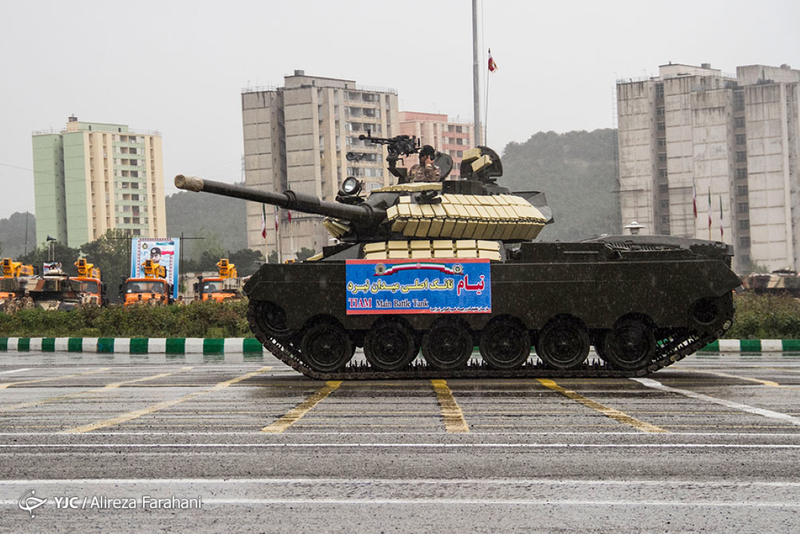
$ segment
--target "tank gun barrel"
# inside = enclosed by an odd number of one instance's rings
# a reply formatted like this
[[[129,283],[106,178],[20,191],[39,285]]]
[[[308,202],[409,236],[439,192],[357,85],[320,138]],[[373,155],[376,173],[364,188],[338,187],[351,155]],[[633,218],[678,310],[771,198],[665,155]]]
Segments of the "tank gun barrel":
[[[335,202],[323,201],[315,196],[287,190],[283,193],[279,193],[256,190],[245,187],[184,175],[176,175],[174,182],[177,188],[190,191],[200,192],[200,191],[272,205],[301,212],[326,216],[351,221],[359,225],[369,226],[380,223],[386,216],[385,210],[373,207],[365,203],[357,205],[351,205]]]

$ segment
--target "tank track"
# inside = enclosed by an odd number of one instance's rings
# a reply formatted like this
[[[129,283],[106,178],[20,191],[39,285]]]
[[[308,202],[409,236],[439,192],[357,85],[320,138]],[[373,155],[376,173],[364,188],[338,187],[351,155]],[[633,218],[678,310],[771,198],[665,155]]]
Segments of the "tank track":
[[[420,357],[405,370],[393,372],[374,371],[368,364],[348,364],[342,371],[327,373],[317,372],[303,363],[299,348],[291,342],[284,342],[268,335],[261,329],[250,313],[248,313],[249,324],[255,336],[267,350],[284,363],[304,375],[317,380],[375,380],[398,379],[480,378],[591,378],[642,377],[668,366],[690,355],[722,336],[727,328],[713,334],[701,335],[686,329],[658,342],[656,357],[646,365],[634,370],[625,370],[617,369],[604,362],[588,362],[578,369],[570,370],[558,370],[547,367],[537,360],[531,359],[520,368],[513,370],[496,370],[474,360],[470,361],[464,369],[445,371],[431,369]],[[729,320],[724,323],[728,326],[732,323]]]

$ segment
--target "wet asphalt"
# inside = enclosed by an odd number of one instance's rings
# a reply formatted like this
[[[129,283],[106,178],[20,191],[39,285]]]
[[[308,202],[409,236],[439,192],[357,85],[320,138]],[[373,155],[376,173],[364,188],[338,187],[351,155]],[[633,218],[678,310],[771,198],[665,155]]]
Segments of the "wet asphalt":
[[[0,356],[0,531],[27,532],[93,530],[130,532],[167,530],[271,532],[423,532],[442,529],[467,532],[528,531],[798,531],[800,523],[800,353],[699,354],[643,379],[600,379],[323,382],[306,379],[268,355],[160,355],[10,352]]]

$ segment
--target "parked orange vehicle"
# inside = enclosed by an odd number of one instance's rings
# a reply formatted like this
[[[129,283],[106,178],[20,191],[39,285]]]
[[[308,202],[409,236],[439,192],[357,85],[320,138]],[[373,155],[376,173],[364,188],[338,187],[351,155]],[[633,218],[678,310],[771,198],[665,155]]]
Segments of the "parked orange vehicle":
[[[148,259],[144,262],[143,267],[145,276],[136,278],[128,278],[121,288],[125,306],[137,304],[160,305],[172,304],[172,291],[171,286],[166,279],[166,268]]]
[[[78,272],[78,276],[71,279],[80,282],[80,291],[81,299],[83,304],[94,305],[100,306],[106,304],[105,293],[105,288],[102,283],[100,270],[94,267],[94,264],[88,263],[85,258],[81,258],[74,263]]]
[[[217,264],[219,276],[214,277],[200,278],[200,280],[195,286],[195,292],[200,294],[202,301],[213,300],[217,302],[234,299],[242,299],[241,286],[241,281],[238,277],[237,271],[234,264],[230,263],[227,258],[222,258]]]

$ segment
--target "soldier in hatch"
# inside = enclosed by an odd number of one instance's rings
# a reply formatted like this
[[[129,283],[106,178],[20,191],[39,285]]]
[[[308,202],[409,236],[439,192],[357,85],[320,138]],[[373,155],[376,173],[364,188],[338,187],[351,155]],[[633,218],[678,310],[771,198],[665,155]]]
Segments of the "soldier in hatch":
[[[411,182],[440,182],[440,168],[433,163],[435,155],[435,149],[430,145],[424,145],[419,152],[419,163],[412,166],[408,174]]]

